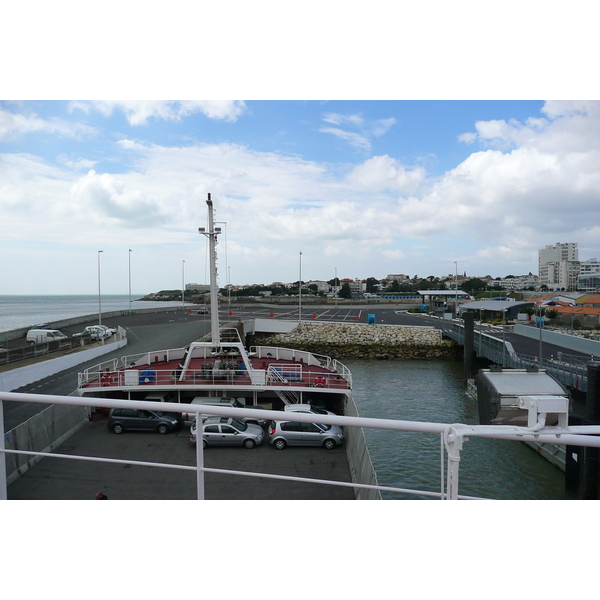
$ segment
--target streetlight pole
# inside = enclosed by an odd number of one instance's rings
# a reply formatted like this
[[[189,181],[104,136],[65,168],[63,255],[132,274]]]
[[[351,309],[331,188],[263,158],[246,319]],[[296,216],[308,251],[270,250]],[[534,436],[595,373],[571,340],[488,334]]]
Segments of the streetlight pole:
[[[542,357],[542,338],[543,318],[542,311],[543,309],[540,303],[539,310],[540,308],[539,330],[539,368],[543,368]]]
[[[104,251],[100,250],[97,255],[98,257],[98,302],[99,310],[98,308],[99,325],[101,325],[101,284],[100,263],[100,254]]]
[[[458,282],[457,265],[457,261],[454,261],[455,267],[455,293],[456,291],[455,308],[456,318],[458,318]]]
[[[302,278],[302,252],[300,252],[299,255],[299,325],[301,322],[302,317],[301,300]]]
[[[131,315],[132,310],[131,303],[131,254],[132,250],[130,248],[128,253],[129,259],[129,312]]]
[[[503,368],[505,365],[506,343],[505,339],[506,321],[506,308],[502,308],[503,318],[503,344],[502,363]]]
[[[182,308],[183,312],[185,310],[184,303],[184,293],[185,289],[184,282],[184,270],[185,260],[182,260]]]
[[[337,307],[337,289],[338,285],[337,281],[337,267],[335,267],[334,287],[335,288],[334,295],[335,306]]]

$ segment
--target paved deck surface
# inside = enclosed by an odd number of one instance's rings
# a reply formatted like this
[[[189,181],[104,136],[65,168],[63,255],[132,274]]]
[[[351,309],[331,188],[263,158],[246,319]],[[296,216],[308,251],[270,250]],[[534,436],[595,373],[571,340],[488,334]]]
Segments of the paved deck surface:
[[[112,500],[196,500],[196,472],[153,467],[102,463],[61,458],[45,458],[24,474],[8,487],[8,500],[74,500],[95,499],[96,492],[102,491]],[[127,432],[118,436],[108,430],[105,417],[95,417],[94,421],[85,426],[54,452],[58,453],[168,463],[195,466],[195,446],[189,442],[189,428],[184,426],[178,433],[162,435],[152,432]],[[251,450],[235,447],[209,448],[205,450],[205,466],[210,467],[351,482],[344,447],[328,451],[322,448],[287,448],[282,451],[275,450],[268,442]],[[207,500],[332,500],[355,499],[352,488],[274,480],[263,478],[207,473],[205,477],[205,496]]]

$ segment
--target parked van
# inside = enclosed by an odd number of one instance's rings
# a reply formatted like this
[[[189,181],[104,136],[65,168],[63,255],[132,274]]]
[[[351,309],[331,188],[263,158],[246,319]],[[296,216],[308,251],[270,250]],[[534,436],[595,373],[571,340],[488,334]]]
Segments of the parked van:
[[[46,343],[51,341],[68,339],[67,336],[58,330],[48,329],[32,329],[28,331],[26,338],[27,343],[32,344]]]
[[[238,399],[231,397],[197,397],[192,400],[191,404],[196,405],[221,406],[227,406],[235,408],[245,408],[260,409],[264,407],[251,405],[246,406]],[[191,425],[196,418],[196,412],[191,412],[189,413],[182,413],[184,421],[186,425]],[[267,420],[263,419],[245,418],[240,419],[250,423],[254,423],[262,426],[266,425]]]

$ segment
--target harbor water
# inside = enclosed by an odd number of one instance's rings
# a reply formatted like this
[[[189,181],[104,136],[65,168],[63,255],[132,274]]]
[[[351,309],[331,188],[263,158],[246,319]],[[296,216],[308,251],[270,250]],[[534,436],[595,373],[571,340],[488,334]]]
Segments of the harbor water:
[[[98,295],[42,295],[36,296],[0,295],[0,332],[23,328],[42,323],[51,323],[56,321],[88,315],[98,315],[99,301]],[[107,295],[101,297],[101,308],[103,313],[114,311],[129,311],[129,295]],[[146,309],[156,307],[181,306],[181,302],[142,301],[136,300],[144,295],[132,295],[131,310]]]
[[[353,376],[354,398],[361,417],[390,418],[413,421],[430,421],[450,424],[455,423],[478,424],[477,402],[467,396],[462,363],[447,361],[345,361]],[[459,494],[486,498],[507,499],[564,499],[564,473],[521,442],[471,438],[463,444],[459,477]],[[417,489],[436,492],[440,492],[440,436],[436,434],[365,430],[365,436],[380,485]],[[398,499],[415,498],[410,495],[382,492],[383,499]]]

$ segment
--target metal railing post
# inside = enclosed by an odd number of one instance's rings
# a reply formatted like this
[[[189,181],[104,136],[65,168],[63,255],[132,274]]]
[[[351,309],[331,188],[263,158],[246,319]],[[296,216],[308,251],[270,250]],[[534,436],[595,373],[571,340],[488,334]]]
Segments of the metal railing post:
[[[4,451],[5,447],[4,421],[3,416],[3,403],[0,399],[0,436],[1,434],[0,446],[0,500],[7,500],[7,486],[6,463],[6,455]]]
[[[462,448],[463,439],[463,435],[458,432],[455,426],[450,426],[445,431],[443,435],[446,448],[448,454],[447,481],[447,489],[446,500],[458,500],[459,469],[460,465],[460,452]]]
[[[197,469],[197,500],[205,500],[204,464],[204,453],[203,438],[202,415],[198,413],[196,421],[196,463]]]

